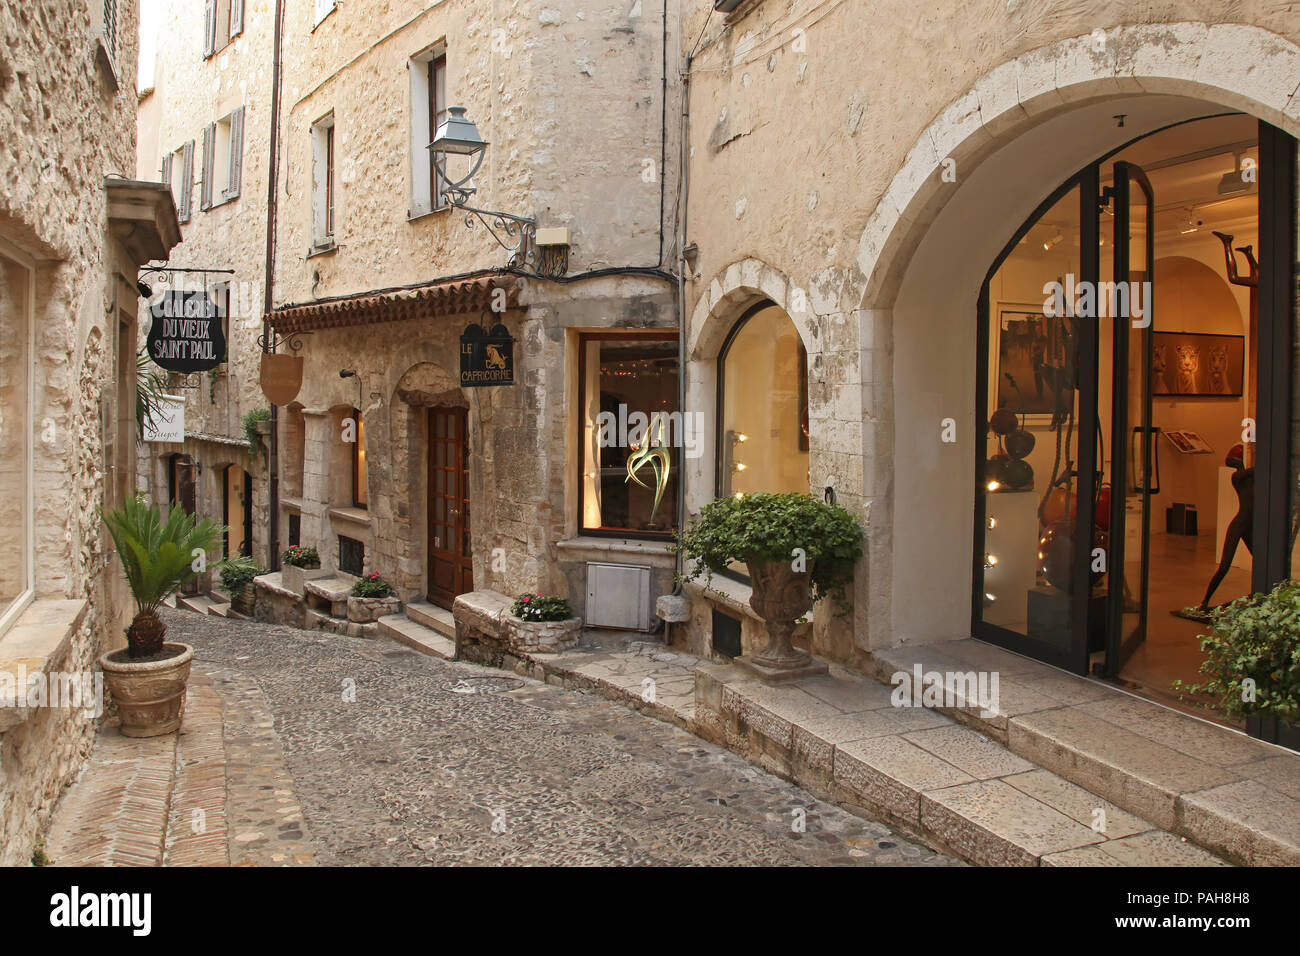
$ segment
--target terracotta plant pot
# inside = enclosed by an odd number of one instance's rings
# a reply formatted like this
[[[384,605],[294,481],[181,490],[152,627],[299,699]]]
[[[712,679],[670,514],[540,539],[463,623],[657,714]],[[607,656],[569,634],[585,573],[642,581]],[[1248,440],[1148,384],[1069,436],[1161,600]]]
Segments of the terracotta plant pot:
[[[752,560],[747,562],[752,584],[752,593],[748,603],[767,624],[769,636],[768,647],[750,657],[753,662],[767,668],[788,669],[807,667],[811,662],[810,655],[793,647],[791,640],[796,620],[806,614],[811,606],[810,571],[796,572],[788,561],[768,562]]]
[[[122,735],[130,737],[152,737],[171,733],[179,728],[183,717],[186,689],[194,651],[187,644],[167,642],[163,644],[164,649],[174,652],[175,656],[159,661],[135,662],[130,660],[125,649],[104,654],[99,659],[107,687],[117,704]]]

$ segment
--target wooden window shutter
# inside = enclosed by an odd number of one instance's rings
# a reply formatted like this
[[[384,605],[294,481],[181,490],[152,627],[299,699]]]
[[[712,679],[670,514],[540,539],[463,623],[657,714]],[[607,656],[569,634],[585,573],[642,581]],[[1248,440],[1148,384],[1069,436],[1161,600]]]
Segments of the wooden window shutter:
[[[231,114],[230,129],[229,184],[224,194],[226,199],[232,199],[240,196],[244,122],[244,115],[245,109],[242,105]]]
[[[162,156],[161,171],[161,181],[165,184],[170,185],[172,174],[172,153],[167,153]]]
[[[194,164],[195,141],[191,140],[184,145],[182,153],[182,167],[180,189],[180,198],[178,216],[180,223],[186,223],[191,219]]]
[[[205,0],[204,50],[203,54],[205,58],[212,56],[216,47],[216,0]]]
[[[212,207],[213,166],[215,142],[215,124],[209,124],[204,128],[200,200],[200,208],[206,210]]]
[[[244,4],[243,0],[231,0],[230,21],[229,35],[233,38],[243,32],[243,22]]]

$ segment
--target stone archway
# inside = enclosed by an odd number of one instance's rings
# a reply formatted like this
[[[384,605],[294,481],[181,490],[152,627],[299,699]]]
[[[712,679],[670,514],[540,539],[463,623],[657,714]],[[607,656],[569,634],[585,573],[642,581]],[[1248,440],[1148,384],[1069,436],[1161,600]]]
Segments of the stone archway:
[[[1227,110],[1244,111],[1296,135],[1300,130],[1300,48],[1275,34],[1248,25],[1171,24],[1116,27],[1097,34],[1065,39],[1006,62],[978,80],[921,134],[873,212],[859,239],[857,262],[865,281],[857,315],[863,366],[879,370],[872,388],[864,389],[863,483],[871,511],[867,642],[874,647],[969,636],[969,595],[935,582],[953,583],[969,576],[970,513],[966,501],[974,492],[965,475],[975,431],[971,342],[977,289],[992,258],[1036,204],[1079,169],[1124,143],[1170,123]],[[934,439],[941,419],[955,418],[963,440],[941,448]],[[1129,116],[1125,130],[1115,129],[1114,113]]]

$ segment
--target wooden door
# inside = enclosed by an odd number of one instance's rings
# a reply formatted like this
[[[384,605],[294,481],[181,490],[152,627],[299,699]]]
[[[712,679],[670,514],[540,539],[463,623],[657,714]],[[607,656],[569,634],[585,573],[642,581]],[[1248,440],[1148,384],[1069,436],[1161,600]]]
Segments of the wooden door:
[[[428,455],[428,599],[444,608],[451,608],[456,596],[473,589],[468,463],[468,413],[466,409],[436,408],[429,412]]]

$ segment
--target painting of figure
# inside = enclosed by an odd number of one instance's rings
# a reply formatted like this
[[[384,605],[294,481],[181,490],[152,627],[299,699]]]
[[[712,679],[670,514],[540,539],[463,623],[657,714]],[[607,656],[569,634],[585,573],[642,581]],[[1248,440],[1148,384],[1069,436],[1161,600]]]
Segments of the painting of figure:
[[[1153,344],[1152,379],[1154,394],[1168,396],[1241,397],[1243,385],[1245,340],[1243,336],[1196,333],[1155,332]]]

